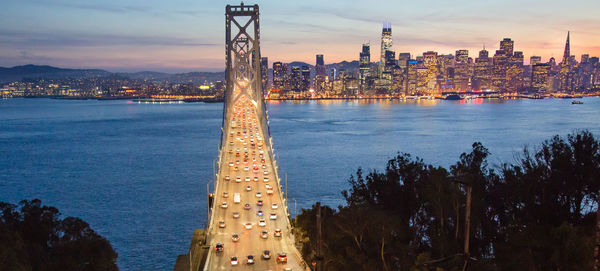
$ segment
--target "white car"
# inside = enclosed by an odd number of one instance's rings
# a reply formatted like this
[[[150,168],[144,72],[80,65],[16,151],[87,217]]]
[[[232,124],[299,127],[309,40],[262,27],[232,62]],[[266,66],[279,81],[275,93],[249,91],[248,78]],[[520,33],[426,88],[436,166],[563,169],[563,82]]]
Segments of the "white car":
[[[231,257],[231,264],[232,266],[236,266],[238,264],[238,260],[237,257],[233,256],[235,257]]]
[[[228,206],[227,202],[223,201],[221,204],[221,208],[226,209],[224,208],[228,208]]]
[[[269,220],[276,220],[277,218],[277,214],[275,213],[271,213],[269,218],[271,219]]]
[[[244,167],[244,171],[249,171],[249,167],[245,166],[247,167]]]
[[[263,218],[262,217],[259,221],[258,225],[262,227],[266,226],[266,220]]]
[[[282,232],[281,229],[277,228],[276,230],[275,228],[274,235],[276,237],[280,237],[282,236]]]
[[[267,239],[268,237],[268,232],[265,230],[263,230],[260,235],[262,237],[260,238]]]
[[[250,222],[244,224],[245,229],[249,230],[252,229],[252,223],[248,223]]]
[[[252,179],[248,176],[246,178],[245,176],[245,181],[248,182]]]
[[[248,186],[247,185],[245,189],[247,190],[245,191],[251,191],[252,190],[250,185],[249,185]]]
[[[219,221],[218,226],[219,224],[219,228],[225,228],[226,226],[225,222],[223,221]]]
[[[264,177],[263,180],[263,182],[267,183],[268,181],[269,183],[269,178],[268,177]]]
[[[277,203],[273,203],[272,205],[272,209],[278,209],[278,207]]]
[[[241,177],[237,176],[239,177],[236,177],[236,181],[237,183],[241,182]]]
[[[263,197],[262,196],[261,192],[256,192],[256,197],[261,198],[259,197]]]
[[[268,195],[272,195],[273,194],[273,190],[272,189],[268,189],[267,192]]]

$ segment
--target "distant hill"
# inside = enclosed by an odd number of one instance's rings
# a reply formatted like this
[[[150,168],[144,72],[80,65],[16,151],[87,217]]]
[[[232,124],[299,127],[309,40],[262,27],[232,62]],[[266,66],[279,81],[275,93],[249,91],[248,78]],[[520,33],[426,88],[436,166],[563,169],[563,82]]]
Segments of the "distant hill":
[[[132,79],[153,81],[179,83],[202,83],[206,81],[212,82],[224,80],[225,72],[196,72],[172,74],[166,73],[147,71],[132,73],[113,73],[99,69],[68,69],[42,65],[30,65],[17,66],[10,68],[0,67],[0,83],[20,81],[24,79],[38,79],[42,78],[47,79],[76,78],[107,77],[115,75]]]
[[[74,78],[87,78],[94,77],[119,76],[139,80],[143,80],[159,82],[182,83],[193,83],[200,84],[206,81],[210,82],[221,81],[225,80],[225,71],[217,72],[200,72],[178,73],[174,74],[149,71],[144,71],[132,73],[113,73],[99,69],[69,69],[43,65],[30,65],[17,66],[10,68],[0,67],[0,83],[5,83],[19,81],[27,78],[34,79],[38,79],[42,78],[49,79]],[[358,71],[359,65],[358,61],[347,62],[346,60],[338,63],[326,64],[327,69],[336,68],[338,71],[343,69],[352,72]],[[289,66],[309,66],[312,74],[314,66],[304,62],[296,61],[289,63]]]
[[[30,65],[18,66],[7,68],[0,67],[0,82],[10,82],[19,81],[25,78],[44,78],[53,79],[69,77],[74,78],[82,78],[104,76],[110,75],[111,73],[107,71],[98,69],[66,69],[43,65],[43,66],[28,64]]]

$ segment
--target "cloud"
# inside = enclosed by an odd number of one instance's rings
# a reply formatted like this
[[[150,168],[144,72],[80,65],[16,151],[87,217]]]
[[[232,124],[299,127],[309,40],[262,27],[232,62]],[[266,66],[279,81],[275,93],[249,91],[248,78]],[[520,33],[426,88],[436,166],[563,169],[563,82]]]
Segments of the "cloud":
[[[82,33],[57,33],[35,32],[23,32],[4,29],[0,29],[0,44],[19,48],[42,47],[46,48],[57,47],[88,47],[111,46],[137,46],[142,47],[155,46],[194,47],[221,46],[221,44],[201,42],[193,39],[173,37],[157,36],[144,36]]]

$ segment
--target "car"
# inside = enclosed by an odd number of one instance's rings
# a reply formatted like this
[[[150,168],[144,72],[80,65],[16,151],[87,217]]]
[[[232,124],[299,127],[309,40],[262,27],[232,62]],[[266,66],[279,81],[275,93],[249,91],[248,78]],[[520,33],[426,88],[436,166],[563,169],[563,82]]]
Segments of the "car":
[[[261,231],[261,238],[266,239],[267,239],[268,235],[268,232],[266,230],[262,230],[264,231]]]
[[[222,243],[217,243],[215,247],[215,251],[218,252],[222,252],[224,251],[224,247]]]
[[[226,209],[224,208],[228,208],[228,206],[227,202],[223,201],[221,204],[221,208]]]
[[[233,256],[232,258],[231,256],[231,261],[230,261],[232,266],[234,266],[238,264],[238,260],[237,257]]]
[[[273,189],[268,189],[267,191],[267,195],[273,195]]]
[[[263,173],[264,175],[268,175],[269,174],[267,170],[266,169]]]
[[[250,185],[247,185],[245,188],[246,191],[251,191],[252,189]]]
[[[222,197],[224,198],[228,198],[229,195],[228,192],[223,192]]]
[[[245,229],[249,230],[252,229],[252,223],[249,222],[244,224]]]
[[[254,264],[254,256],[252,255],[248,255],[247,258],[247,264]]]
[[[249,167],[247,166],[245,166],[244,169],[244,171],[249,171]]]
[[[234,166],[234,162],[232,160],[229,164],[229,166],[233,167]]]
[[[240,217],[240,216],[239,212],[233,212],[232,216],[233,214],[233,218],[237,218],[236,219]]]
[[[280,237],[282,236],[282,232],[281,229],[277,228],[278,229],[275,229],[274,233],[274,237]]]
[[[273,189],[269,184],[265,184],[265,188],[268,190]]]
[[[277,218],[277,214],[275,213],[271,213],[269,217],[271,221],[272,220],[276,220]]]
[[[224,180],[226,181],[230,181],[230,176],[228,175],[226,176],[225,176]]]
[[[239,241],[239,239],[240,239],[238,234],[237,233],[233,233],[235,234],[232,234],[232,241],[235,242]]]
[[[248,176],[246,178],[245,176],[245,181],[248,182],[252,179]]]
[[[262,166],[262,169],[266,169],[266,165],[264,163]]]
[[[258,180],[259,178],[255,176],[254,175],[253,180],[254,182],[258,182]]]
[[[258,216],[262,217],[263,215],[263,211],[262,210],[258,210],[257,212],[257,216]]]
[[[256,197],[258,198],[262,197],[262,196],[261,192],[256,192]]]
[[[278,207],[277,203],[273,203],[272,205],[272,209],[278,209]]]
[[[262,227],[266,226],[266,220],[263,218],[262,217],[259,221],[258,225]]]
[[[270,251],[268,250],[264,250],[262,256],[263,259],[267,260],[271,258]]]
[[[278,252],[277,261],[279,263],[287,263],[287,254],[284,252],[280,252],[279,254]]]
[[[236,165],[234,168],[234,171],[238,171],[239,169]]]
[[[236,177],[236,182],[239,182],[237,183],[241,182],[241,177],[237,176],[239,177]]]
[[[235,165],[237,165],[241,164],[240,163],[239,159],[238,161],[237,159],[235,163],[237,164]]]
[[[219,228],[225,228],[226,226],[225,221],[219,221],[218,225],[219,223]]]
[[[257,202],[257,206],[263,206],[263,201],[262,200],[258,200]]]
[[[269,178],[268,177],[264,177],[263,180],[263,182],[268,183],[269,182]]]
[[[244,206],[245,211],[246,210],[250,210],[250,206],[247,202]]]

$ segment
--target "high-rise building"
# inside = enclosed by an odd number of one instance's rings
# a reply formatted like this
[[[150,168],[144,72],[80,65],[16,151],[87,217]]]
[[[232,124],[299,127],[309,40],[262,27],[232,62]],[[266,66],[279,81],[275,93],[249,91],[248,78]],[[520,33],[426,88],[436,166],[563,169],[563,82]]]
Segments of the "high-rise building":
[[[514,45],[514,41],[511,40],[513,39],[508,38],[504,38],[500,43],[500,50],[503,50],[508,57],[509,55],[509,57],[513,55]]]
[[[287,67],[284,67],[283,63],[281,62],[274,62],[272,67],[273,69],[273,84],[272,88],[276,90],[280,90],[280,91],[284,90],[287,74]]]
[[[539,63],[532,66],[532,70],[531,87],[533,91],[538,92],[543,92],[551,90],[550,77],[551,68],[549,64]]]
[[[570,53],[570,32],[568,32],[563,56],[563,60],[560,65],[559,80],[559,90],[564,91],[573,91],[575,87],[574,84],[574,76],[572,67],[574,64],[574,59]]]
[[[300,91],[306,91],[310,89],[311,81],[311,75],[309,66],[305,65],[303,65],[301,69],[301,84]]]
[[[291,90],[297,92],[302,91],[302,79],[303,81],[302,75],[301,68],[297,66],[292,66],[291,69]]]
[[[261,57],[261,74],[262,78],[263,93],[266,93],[269,88],[269,84],[268,65],[268,58],[266,57]]]
[[[320,91],[323,89],[326,77],[326,72],[324,62],[324,58],[322,54],[317,54],[316,57],[315,73],[314,88],[316,91]]]
[[[398,56],[398,66],[404,70],[406,69],[408,65],[408,61],[410,60],[411,56],[411,54],[409,53],[399,53]]]
[[[423,82],[424,84],[425,90],[431,94],[436,92],[438,90],[437,79],[439,70],[438,69],[438,53],[433,51],[430,51],[423,53],[423,60],[424,68],[426,69],[425,73],[425,77]],[[418,79],[421,80],[421,78]]]
[[[364,89],[366,83],[366,79],[370,76],[370,45],[371,44],[367,43],[362,45],[362,50],[359,54],[359,80],[360,86]]]
[[[531,56],[530,59],[530,66],[532,66],[532,67],[536,65],[537,64],[541,63],[541,56]]]
[[[381,42],[380,61],[380,73],[384,71],[385,69],[385,62],[386,51],[391,50],[392,48],[392,32],[391,23],[389,22],[384,22],[382,32]]]
[[[457,90],[468,90],[469,88],[470,69],[469,62],[468,50],[457,50],[455,58],[454,81],[454,88]]]
[[[479,52],[479,57],[475,61],[475,66],[473,80],[472,88],[478,90],[486,90],[492,88],[491,82],[492,72],[492,64],[487,50],[484,49]]]

